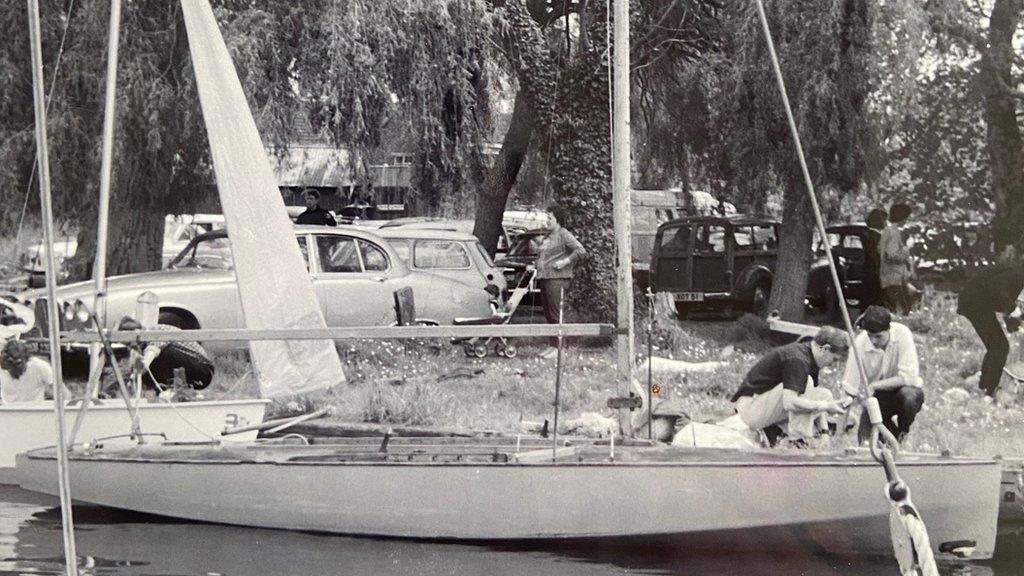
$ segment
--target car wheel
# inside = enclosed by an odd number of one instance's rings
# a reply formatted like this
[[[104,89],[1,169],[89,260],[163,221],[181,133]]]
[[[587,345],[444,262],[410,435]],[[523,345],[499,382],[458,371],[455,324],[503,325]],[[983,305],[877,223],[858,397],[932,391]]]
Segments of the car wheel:
[[[189,323],[178,313],[167,311],[160,311],[158,322],[160,324],[176,327],[180,329],[190,329]]]
[[[749,309],[751,313],[763,318],[767,316],[769,302],[771,289],[771,285],[763,282],[756,285],[753,290],[751,295],[751,299],[749,303]]]

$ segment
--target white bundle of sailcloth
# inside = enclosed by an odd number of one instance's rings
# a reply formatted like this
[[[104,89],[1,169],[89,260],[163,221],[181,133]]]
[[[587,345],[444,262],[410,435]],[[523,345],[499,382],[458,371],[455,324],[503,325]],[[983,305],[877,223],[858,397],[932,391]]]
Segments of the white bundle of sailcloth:
[[[208,134],[220,198],[230,240],[245,323],[248,329],[327,328],[298,245],[275,177],[233,64],[208,0],[181,0],[204,119]],[[250,341],[252,357],[262,397],[281,397],[333,386],[346,381],[340,359],[332,341],[289,340],[285,341]]]

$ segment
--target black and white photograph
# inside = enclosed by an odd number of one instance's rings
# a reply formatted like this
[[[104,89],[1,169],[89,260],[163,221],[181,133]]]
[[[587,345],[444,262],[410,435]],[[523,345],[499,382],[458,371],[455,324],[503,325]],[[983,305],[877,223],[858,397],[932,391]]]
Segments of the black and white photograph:
[[[109,576],[456,576],[793,575],[1024,576],[1024,0],[9,0],[0,7],[0,575]]]

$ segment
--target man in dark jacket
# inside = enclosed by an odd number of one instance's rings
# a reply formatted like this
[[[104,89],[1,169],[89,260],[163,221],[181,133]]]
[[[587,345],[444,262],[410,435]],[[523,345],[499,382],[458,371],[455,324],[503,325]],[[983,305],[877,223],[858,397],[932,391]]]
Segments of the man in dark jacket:
[[[318,203],[320,196],[318,191],[312,188],[308,188],[302,192],[308,208],[296,218],[296,224],[324,225],[329,226],[336,226],[337,222],[330,212],[320,207]]]
[[[957,312],[969,320],[986,347],[979,384],[980,388],[990,397],[994,397],[1009,353],[1009,343],[996,314],[1002,312],[1008,332],[1015,332],[1020,326],[1021,309],[1018,300],[1024,287],[1024,265],[1015,259],[983,270],[966,283],[959,295]]]

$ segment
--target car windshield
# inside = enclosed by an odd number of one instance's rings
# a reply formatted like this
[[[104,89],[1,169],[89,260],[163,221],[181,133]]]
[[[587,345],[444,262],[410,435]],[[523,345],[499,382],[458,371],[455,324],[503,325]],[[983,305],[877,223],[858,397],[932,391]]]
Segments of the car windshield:
[[[191,243],[169,263],[168,268],[194,268],[214,270],[234,270],[230,239],[226,236],[211,236],[195,240]],[[305,237],[298,237],[297,240],[307,269],[309,268]]]
[[[195,268],[217,270],[233,270],[233,263],[229,238],[225,236],[212,236],[194,241],[190,244],[169,263],[168,268]]]

